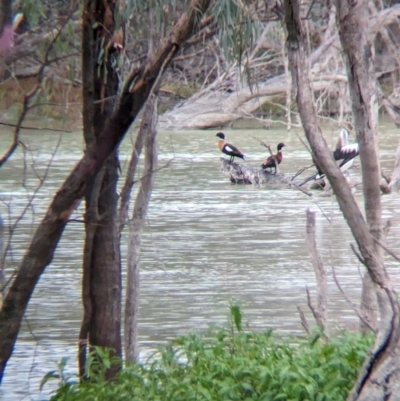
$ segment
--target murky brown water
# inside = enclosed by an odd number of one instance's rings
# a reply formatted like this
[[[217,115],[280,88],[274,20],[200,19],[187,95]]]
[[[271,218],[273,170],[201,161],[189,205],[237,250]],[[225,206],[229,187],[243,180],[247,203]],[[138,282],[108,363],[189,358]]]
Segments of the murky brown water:
[[[273,190],[251,186],[233,186],[220,171],[215,131],[173,132],[160,133],[160,166],[173,159],[169,167],[158,172],[143,244],[141,271],[140,342],[144,352],[158,343],[193,330],[203,330],[212,324],[225,322],[230,299],[240,303],[252,329],[276,328],[280,332],[301,333],[297,308],[299,304],[307,313],[305,287],[315,290],[314,277],[305,246],[305,209],[310,208],[317,211],[318,244],[329,273],[330,319],[340,327],[356,327],[357,320],[333,283],[330,267],[334,265],[343,287],[352,301],[358,301],[360,293],[360,276],[358,263],[349,250],[349,243],[354,242],[333,198],[309,198],[299,191],[287,189]],[[76,365],[76,348],[81,316],[80,294],[83,235],[81,222],[69,223],[51,265],[40,280],[30,304],[14,354],[9,363],[0,394],[1,400],[46,399],[51,386],[47,386],[41,395],[38,390],[40,380],[64,356],[70,356],[69,370],[73,372]],[[0,213],[7,222],[20,215],[37,182],[31,167],[32,163],[37,173],[42,174],[59,138],[58,134],[47,132],[24,132],[24,141],[31,150],[27,158],[27,172],[24,176],[22,152],[18,152],[0,171]],[[12,242],[12,256],[9,260],[8,271],[18,265],[33,229],[44,213],[54,192],[82,154],[81,134],[64,134],[46,182],[18,228]],[[294,132],[279,129],[271,131],[252,130],[226,131],[228,140],[236,144],[248,156],[247,162],[257,166],[267,154],[250,135],[256,136],[274,145],[283,140],[287,145],[281,170],[289,175],[310,163],[309,156]],[[400,205],[398,195],[383,196],[384,218],[393,221],[388,245],[399,253]],[[389,124],[382,126],[381,153],[383,167],[388,170],[392,167],[398,132]],[[400,288],[400,276],[398,265],[388,258],[388,268]],[[124,167],[131,146],[128,138],[120,152]],[[0,150],[6,147],[7,131],[1,131]],[[331,220],[332,224],[321,214],[320,207]],[[74,217],[81,219],[82,207]],[[356,197],[362,205],[360,190]],[[21,185],[25,178],[25,188]]]

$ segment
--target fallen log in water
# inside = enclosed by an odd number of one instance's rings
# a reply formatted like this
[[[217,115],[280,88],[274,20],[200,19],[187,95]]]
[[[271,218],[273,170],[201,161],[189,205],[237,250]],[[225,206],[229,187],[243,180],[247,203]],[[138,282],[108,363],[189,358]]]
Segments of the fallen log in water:
[[[232,183],[239,184],[260,184],[281,185],[286,185],[290,184],[290,179],[286,177],[283,173],[278,173],[270,172],[266,170],[262,170],[261,168],[238,163],[230,161],[224,158],[220,158],[221,162],[221,170],[224,174],[229,176]]]

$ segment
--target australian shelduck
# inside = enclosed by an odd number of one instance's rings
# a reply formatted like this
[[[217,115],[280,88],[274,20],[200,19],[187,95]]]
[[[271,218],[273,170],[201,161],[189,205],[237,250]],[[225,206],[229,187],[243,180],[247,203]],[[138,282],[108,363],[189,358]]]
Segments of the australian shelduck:
[[[230,156],[230,161],[231,163],[234,159],[235,156],[244,160],[245,159],[245,155],[236,147],[234,145],[230,144],[225,141],[225,134],[221,132],[220,132],[215,135],[219,138],[218,145],[218,146],[221,152],[229,156]]]
[[[275,158],[276,158],[278,165],[282,162],[283,158],[283,154],[282,149],[285,145],[284,143],[279,143],[277,146],[277,153],[274,158],[273,156],[269,156],[263,163],[261,166],[263,170],[264,169],[270,168],[269,169],[275,168],[275,174],[277,170],[276,162],[275,164]]]
[[[348,144],[348,133],[346,129],[342,129],[339,135],[339,138],[334,151],[333,152],[333,156],[334,160],[340,162],[338,166],[343,173],[347,171],[352,165],[355,157],[359,155],[359,147],[358,143]],[[317,179],[323,178],[324,174],[321,169],[317,165],[318,174]]]

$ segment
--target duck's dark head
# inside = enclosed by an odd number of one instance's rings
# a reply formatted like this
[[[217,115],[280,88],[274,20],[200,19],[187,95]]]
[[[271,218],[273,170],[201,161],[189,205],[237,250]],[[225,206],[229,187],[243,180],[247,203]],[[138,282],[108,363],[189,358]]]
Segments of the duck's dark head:
[[[277,150],[279,151],[283,150],[281,149],[286,146],[285,144],[281,142],[281,144],[280,142],[277,146]]]
[[[225,138],[225,134],[222,132],[220,132],[215,135],[220,138],[222,140],[226,139]]]

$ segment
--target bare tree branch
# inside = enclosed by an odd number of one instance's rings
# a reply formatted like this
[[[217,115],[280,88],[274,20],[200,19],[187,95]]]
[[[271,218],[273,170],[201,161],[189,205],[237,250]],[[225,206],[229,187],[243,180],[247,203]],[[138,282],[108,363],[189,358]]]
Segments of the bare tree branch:
[[[73,133],[72,132],[72,131],[61,129],[48,128],[40,127],[22,126],[22,125],[18,128],[22,129],[31,130],[43,131],[44,130],[52,132]],[[15,124],[10,123],[0,122],[0,125],[12,127],[17,127],[17,125]]]
[[[357,305],[352,302],[342,288],[336,274],[336,272],[335,268],[332,264],[332,271],[334,280],[339,290],[346,301],[351,307],[357,316],[363,323],[366,326],[374,333],[378,332],[377,331],[361,313],[357,307]]]
[[[298,311],[300,316],[301,323],[304,329],[309,336],[310,332],[309,326],[304,313],[300,306],[297,306]]]
[[[325,269],[323,265],[322,260],[318,251],[315,235],[316,214],[308,209],[306,210],[306,243],[313,267],[316,280],[317,292],[317,307],[316,311],[317,315],[316,320],[319,327],[328,335],[327,314],[327,277]]]

